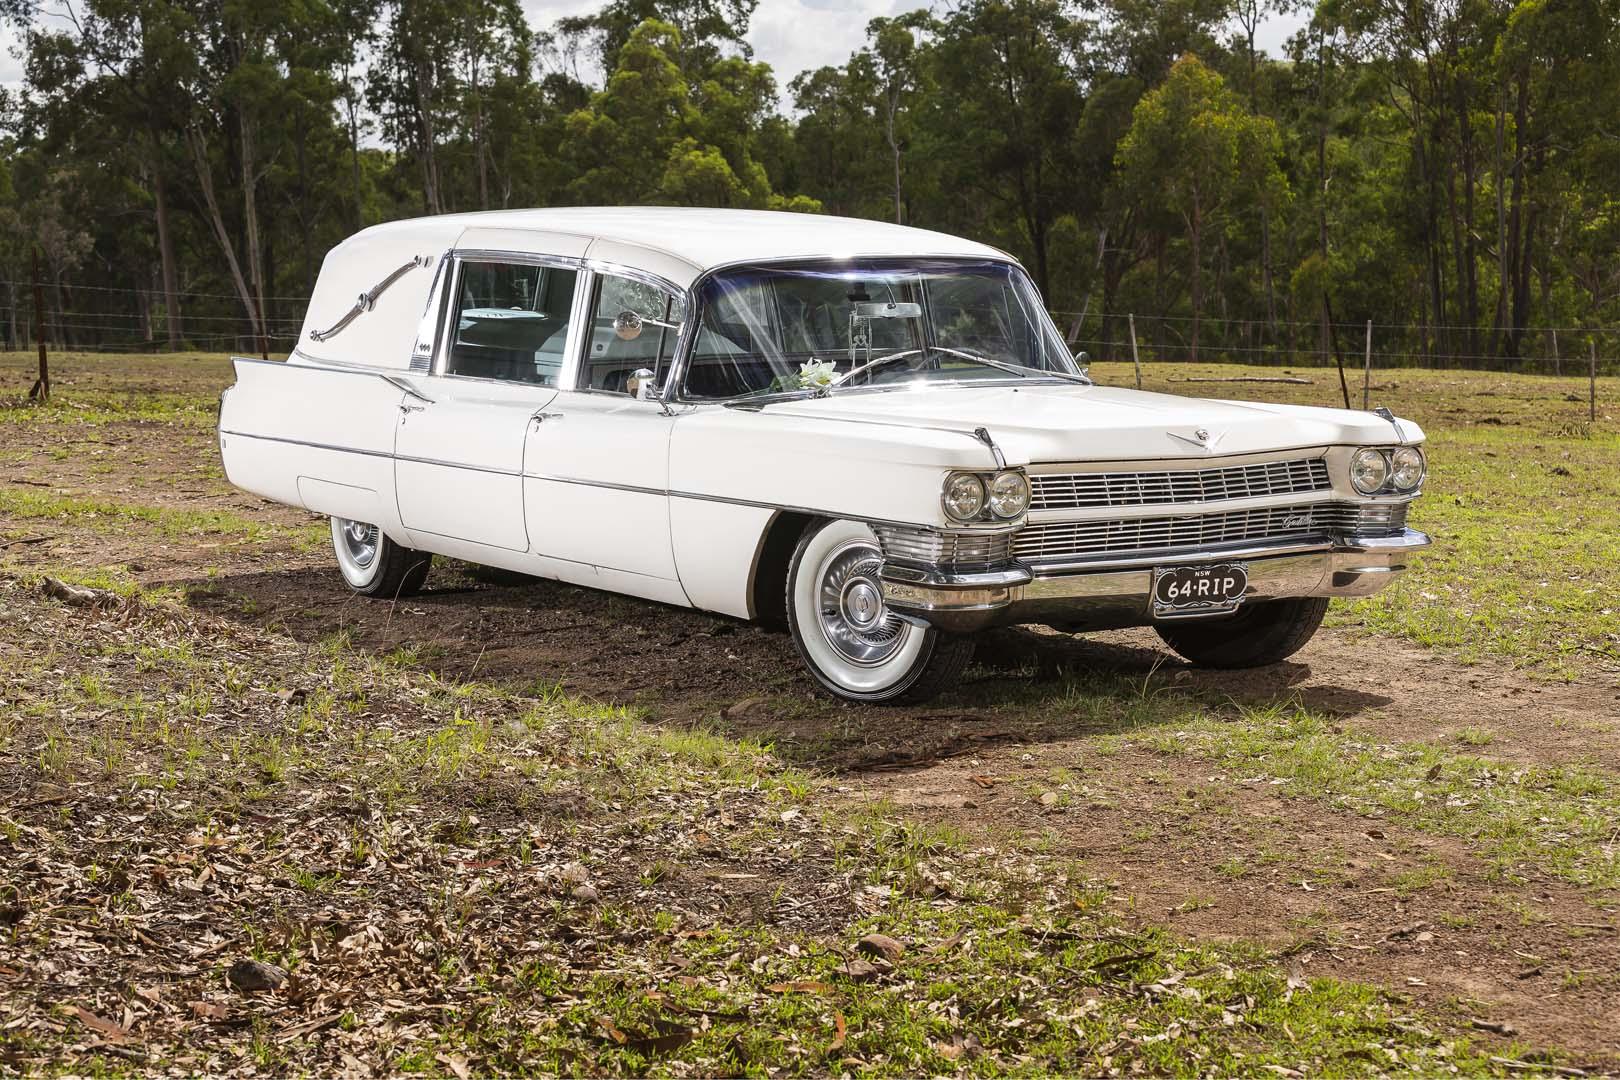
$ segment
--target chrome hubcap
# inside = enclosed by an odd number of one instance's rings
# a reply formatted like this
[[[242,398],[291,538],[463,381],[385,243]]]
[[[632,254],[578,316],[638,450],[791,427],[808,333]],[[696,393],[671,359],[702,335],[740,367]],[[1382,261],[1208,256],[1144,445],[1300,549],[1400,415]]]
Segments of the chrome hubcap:
[[[376,557],[379,545],[380,533],[376,525],[353,521],[343,521],[341,535],[348,557],[359,567],[369,566]]]
[[[882,556],[876,547],[865,543],[853,543],[835,550],[824,564],[819,586],[819,623],[826,640],[845,658],[856,664],[875,665],[889,658],[901,645],[907,624],[888,610],[883,602],[879,577]]]

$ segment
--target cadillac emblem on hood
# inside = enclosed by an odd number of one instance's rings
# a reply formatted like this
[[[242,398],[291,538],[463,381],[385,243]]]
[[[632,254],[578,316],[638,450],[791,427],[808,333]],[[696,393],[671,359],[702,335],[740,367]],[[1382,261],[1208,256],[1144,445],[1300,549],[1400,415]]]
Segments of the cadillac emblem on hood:
[[[1206,449],[1212,448],[1215,443],[1220,441],[1221,436],[1216,437],[1212,440],[1211,432],[1203,428],[1197,428],[1191,436],[1183,435],[1172,431],[1166,432],[1172,437],[1184,442]]]

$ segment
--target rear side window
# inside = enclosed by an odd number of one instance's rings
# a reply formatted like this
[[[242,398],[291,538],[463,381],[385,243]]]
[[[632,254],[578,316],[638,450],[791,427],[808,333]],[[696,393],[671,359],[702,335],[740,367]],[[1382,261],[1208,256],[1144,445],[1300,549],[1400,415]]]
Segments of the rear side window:
[[[488,262],[464,262],[459,275],[446,372],[452,375],[556,386],[563,368],[569,323],[578,276],[576,270],[558,267]]]

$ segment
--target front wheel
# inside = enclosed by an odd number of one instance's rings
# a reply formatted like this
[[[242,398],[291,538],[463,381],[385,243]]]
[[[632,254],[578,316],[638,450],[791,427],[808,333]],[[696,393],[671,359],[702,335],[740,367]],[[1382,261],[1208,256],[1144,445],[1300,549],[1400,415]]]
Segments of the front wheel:
[[[1329,602],[1326,597],[1297,597],[1246,604],[1232,617],[1161,624],[1156,629],[1160,636],[1173,650],[1192,663],[1204,667],[1232,669],[1259,667],[1282,661],[1303,647],[1321,625]]]
[[[918,702],[931,698],[954,683],[972,657],[972,640],[947,634],[894,613],[883,601],[880,577],[882,553],[870,528],[853,521],[829,521],[810,527],[800,541],[790,563],[785,598],[790,631],[801,658],[821,686],[838,697],[866,703]]]
[[[374,524],[333,517],[330,522],[335,556],[342,576],[351,589],[365,596],[392,599],[416,594],[422,587],[431,564],[432,554],[403,547],[393,542]]]

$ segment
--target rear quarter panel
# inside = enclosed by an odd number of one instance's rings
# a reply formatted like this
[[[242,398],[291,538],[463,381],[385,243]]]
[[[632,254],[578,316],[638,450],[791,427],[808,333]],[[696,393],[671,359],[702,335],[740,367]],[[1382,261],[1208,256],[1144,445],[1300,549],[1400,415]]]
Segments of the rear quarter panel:
[[[235,358],[237,382],[222,395],[219,429],[220,450],[227,478],[235,486],[265,498],[318,513],[377,522],[392,538],[402,537],[393,490],[393,448],[402,391],[377,374]]]

